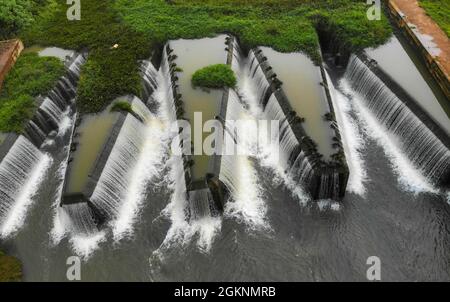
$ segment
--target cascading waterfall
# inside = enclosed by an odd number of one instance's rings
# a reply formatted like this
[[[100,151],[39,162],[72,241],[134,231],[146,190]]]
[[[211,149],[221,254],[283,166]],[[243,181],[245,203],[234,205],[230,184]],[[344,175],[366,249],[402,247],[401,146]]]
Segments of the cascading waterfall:
[[[133,180],[130,173],[135,167],[145,140],[145,125],[132,116],[128,114],[120,132],[95,189],[91,197],[91,201],[95,207],[106,219],[110,220],[118,217],[120,207],[130,184]]]
[[[283,140],[283,144],[271,140],[271,144],[258,144],[256,148],[252,152],[261,165],[270,167],[292,192],[302,203],[306,203],[309,199],[302,187],[298,186],[299,179],[303,179],[307,185],[308,180],[312,179],[313,171],[306,156],[299,153],[297,159],[292,159],[292,165],[290,168],[287,161],[297,152],[295,147],[293,147],[296,138],[292,136],[292,131],[282,111],[273,94],[269,95],[270,84],[267,79],[253,51],[250,51],[248,57],[240,60],[240,66],[236,65],[234,59],[232,66],[238,78],[238,91],[241,99],[249,115],[256,119],[271,120],[267,115],[268,112],[280,122],[280,133],[279,139]],[[268,136],[268,133],[263,133],[268,129],[258,129],[259,135]],[[265,108],[263,108],[264,103],[264,99],[268,99]],[[255,137],[253,132],[249,137]]]
[[[228,98],[226,114],[223,153],[228,154],[227,151],[234,151],[234,155],[223,155],[221,158],[221,165],[219,179],[226,187],[229,194],[229,199],[225,206],[225,215],[242,221],[252,228],[270,228],[269,224],[266,220],[267,207],[265,202],[262,197],[262,189],[259,184],[259,178],[252,162],[249,157],[253,157],[257,156],[258,150],[258,126],[255,119],[248,114],[244,108],[237,93],[232,89],[230,89]],[[232,126],[231,121],[248,121],[245,126],[239,124],[239,130]]]
[[[330,77],[327,71],[327,81],[333,104],[336,120],[339,126],[342,141],[346,156],[348,159],[347,163],[350,171],[350,174],[347,187],[347,191],[361,195],[364,195],[366,191],[365,184],[367,180],[367,173],[362,155],[362,151],[365,143],[357,123],[351,114],[352,112],[352,107],[349,98],[340,91],[336,90]]]
[[[32,200],[31,199],[36,190],[38,185],[42,179],[42,175],[51,162],[50,158],[39,150],[29,141],[24,136],[19,136],[9,151],[0,163],[0,229],[2,237],[8,236],[11,232],[16,230],[23,221],[26,211]]]
[[[140,67],[141,74],[143,81],[143,100],[145,101],[149,100],[150,97],[157,88],[158,86],[158,72],[154,66],[150,61],[143,61]]]
[[[26,126],[24,133],[27,138],[37,146],[40,147],[51,131],[58,130],[63,114],[72,103],[76,95],[76,86],[79,78],[81,66],[85,63],[87,56],[84,54],[79,54],[68,67],[68,71],[66,75],[60,78],[60,79],[53,89],[50,91],[41,104],[33,117]]]
[[[292,163],[292,159],[296,158],[299,150],[299,143],[278,101],[274,94],[270,98],[268,103],[264,112],[268,120],[276,120],[280,122],[280,127],[279,131],[280,137],[280,150],[279,154],[280,158],[279,163],[286,172],[291,168]]]
[[[251,78],[254,83],[255,88],[254,92],[256,93],[256,100],[258,100],[260,105],[264,108],[268,92],[270,88],[270,84],[267,79],[253,51],[250,51],[248,59],[249,63],[248,68],[249,74]],[[273,96],[273,94],[270,95]]]
[[[348,81],[355,92],[360,95],[365,105],[375,116],[378,121],[385,127],[387,131],[395,136],[400,146],[399,146],[414,165],[420,168],[425,176],[435,183],[447,185],[450,179],[450,152],[447,148],[431,130],[427,128],[417,116],[356,56],[352,56],[345,76]]]
[[[87,203],[76,203],[74,204],[67,204],[63,205],[63,211],[61,215],[59,215],[59,219],[63,219],[67,217],[66,221],[68,221],[69,229],[72,233],[84,236],[89,236],[96,233],[98,229],[95,221],[95,214],[91,208]]]

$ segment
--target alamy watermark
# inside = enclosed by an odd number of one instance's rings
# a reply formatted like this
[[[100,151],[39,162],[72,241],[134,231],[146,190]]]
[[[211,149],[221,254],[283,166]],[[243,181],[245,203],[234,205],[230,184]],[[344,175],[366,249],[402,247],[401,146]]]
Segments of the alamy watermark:
[[[377,21],[381,20],[381,0],[367,0],[366,3],[370,6],[367,11],[367,16],[368,20],[373,21]]]
[[[172,138],[171,148],[172,154],[179,156],[184,155],[205,155],[209,156],[218,155],[243,155],[250,156],[254,155],[255,151],[268,146],[271,148],[271,157],[278,157],[279,153],[280,139],[280,122],[276,120],[224,120],[219,117],[212,120],[208,120],[203,123],[203,116],[202,112],[194,112],[193,125],[187,120],[178,120],[172,124],[170,129]]]
[[[371,256],[367,259],[366,264],[370,266],[367,270],[366,275],[367,280],[372,281],[381,281],[381,261],[379,257],[375,256]]]
[[[68,21],[80,21],[81,19],[81,0],[67,0],[66,2],[69,7],[66,13]]]
[[[66,277],[68,281],[80,281],[81,279],[81,260],[79,257],[75,256],[69,256],[66,261],[66,265],[68,265],[66,273]]]

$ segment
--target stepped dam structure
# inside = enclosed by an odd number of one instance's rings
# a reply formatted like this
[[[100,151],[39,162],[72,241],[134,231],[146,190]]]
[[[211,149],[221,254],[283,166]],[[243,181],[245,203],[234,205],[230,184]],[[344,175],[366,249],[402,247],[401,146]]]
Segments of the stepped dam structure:
[[[346,70],[345,77],[364,104],[375,116],[379,121],[396,139],[400,148],[414,165],[419,168],[431,182],[441,187],[450,187],[450,122],[449,115],[419,74],[396,38],[393,38],[388,44],[375,50],[367,50],[351,56]]]
[[[126,190],[132,180],[130,173],[135,167],[138,158],[145,140],[145,126],[144,122],[150,114],[148,109],[138,97],[128,96],[120,99],[129,103],[133,107],[133,112],[112,112],[108,106],[101,114],[83,116],[77,120],[73,135],[73,139],[65,177],[61,205],[64,211],[70,218],[72,224],[71,228],[75,233],[90,234],[102,228],[104,224],[116,218],[125,197]]]
[[[203,122],[216,119],[217,123],[221,123],[219,116],[223,116],[226,109],[226,94],[224,90],[217,90],[205,91],[192,87],[191,80],[193,73],[199,69],[210,65],[227,63],[228,53],[226,49],[226,36],[222,35],[215,38],[209,38],[197,40],[184,40],[170,41],[165,49],[166,53],[164,57],[168,61],[161,63],[170,66],[170,77],[173,83],[176,113],[179,119],[185,119],[194,127],[196,123],[201,123],[197,115],[201,113]],[[221,164],[221,154],[216,154],[212,156],[205,155],[203,151],[203,143],[206,136],[204,132],[202,134],[191,131],[193,144],[180,146],[183,151],[183,157],[185,164],[185,179],[187,187],[187,197],[189,202],[188,215],[193,219],[218,215],[223,210],[225,195],[223,184],[219,182],[218,177]],[[193,154],[195,144],[202,149],[200,154]],[[177,67],[181,68],[182,72],[177,72]],[[201,130],[204,124],[200,124]]]
[[[57,130],[63,116],[63,112],[74,105],[74,101],[76,94],[76,89],[80,74],[80,69],[87,59],[87,53],[82,53],[80,54],[75,54],[66,64],[67,70],[67,74],[60,79],[56,85],[47,96],[39,96],[36,101],[38,103],[36,112],[32,118],[27,124],[24,131],[24,136],[28,138],[33,144],[39,148],[51,132]]]
[[[203,121],[213,119],[222,124],[223,132],[223,148],[237,146],[240,140],[239,134],[229,127],[228,121],[237,121],[246,107],[238,92],[233,88],[205,92],[199,89],[194,89],[190,82],[191,76],[197,69],[213,64],[229,64],[238,75],[247,67],[251,80],[257,88],[259,105],[265,113],[265,119],[279,121],[281,134],[279,144],[281,151],[281,158],[279,163],[300,185],[304,185],[314,199],[341,199],[344,195],[349,172],[340,140],[339,130],[336,122],[323,68],[311,65],[312,69],[304,72],[312,72],[313,78],[309,83],[298,77],[298,82],[306,87],[313,86],[313,92],[300,99],[295,98],[295,102],[304,105],[295,108],[300,111],[307,111],[308,103],[319,103],[321,110],[308,116],[311,133],[315,130],[320,134],[313,138],[308,136],[290,102],[280,86],[280,82],[260,49],[251,50],[248,56],[243,56],[236,40],[230,36],[220,36],[211,39],[171,41],[164,49],[162,68],[169,70],[173,97],[175,104],[172,116],[189,121],[194,126],[194,112],[202,112]],[[234,175],[239,156],[223,155],[219,153],[212,156],[200,155],[184,155],[185,177],[189,202],[189,216],[197,218],[217,214],[223,211],[225,201],[235,188],[239,178]],[[192,145],[179,147],[191,154]],[[320,145],[314,142],[320,139]]]
[[[259,108],[260,113],[251,117],[257,120],[279,121],[280,130],[278,139],[279,155],[276,165],[298,185],[303,187],[313,200],[340,200],[344,198],[350,173],[333,104],[334,86],[324,66],[315,64],[302,53],[283,54],[268,48],[255,48],[244,54],[235,38],[222,34],[214,38],[169,41],[163,48],[159,70],[149,61],[142,61],[141,68],[143,89],[141,97],[127,96],[121,99],[131,104],[131,112],[111,112],[109,107],[100,114],[80,117],[74,130],[70,157],[65,179],[61,207],[71,219],[73,232],[87,234],[100,230],[117,217],[127,195],[127,188],[146,139],[146,121],[157,111],[158,117],[177,129],[171,139],[181,154],[179,158],[182,171],[177,186],[184,187],[187,202],[185,211],[188,221],[221,215],[228,200],[239,193],[242,170],[239,166],[253,155],[230,155],[221,153],[223,149],[236,148],[247,141],[251,133],[238,133],[231,122],[250,116],[250,107]],[[368,106],[390,131],[404,140],[404,147],[410,159],[422,168],[427,176],[444,186],[448,181],[448,137],[443,127],[445,120],[437,121],[415,105],[415,101],[378,66],[365,53],[350,56],[345,77],[357,93],[362,95]],[[213,64],[228,64],[236,74],[238,82],[236,87],[208,90],[192,87],[191,76],[198,70]],[[203,149],[208,133],[203,124],[212,120],[221,132],[213,154],[206,154]],[[200,127],[201,132],[191,131],[188,141],[180,122],[187,122],[192,129]],[[255,88],[251,98],[245,97],[243,82]],[[194,152],[198,146],[202,153]]]
[[[67,72],[57,83],[56,85],[47,96],[39,96],[36,101],[38,102],[38,107],[33,117],[26,125],[23,134],[10,133],[8,134],[0,134],[0,230],[4,230],[5,224],[18,218],[12,216],[22,215],[19,211],[15,211],[16,207],[26,204],[32,191],[33,186],[38,180],[47,160],[46,156],[40,148],[43,143],[52,132],[57,132],[64,114],[63,113],[71,107],[76,94],[76,87],[79,77],[81,65],[85,62],[87,54],[75,54],[72,58],[66,62]]]
[[[247,73],[258,91],[257,100],[264,113],[266,119],[280,121],[280,142],[281,156],[279,165],[300,184],[304,185],[313,199],[331,199],[338,200],[344,197],[349,174],[338,126],[335,119],[333,106],[325,72],[322,66],[315,66],[304,54],[281,54],[267,48],[258,48],[250,51],[247,58],[243,58],[235,39],[230,39],[231,47],[234,48],[233,67],[236,73],[242,72],[242,68]]]

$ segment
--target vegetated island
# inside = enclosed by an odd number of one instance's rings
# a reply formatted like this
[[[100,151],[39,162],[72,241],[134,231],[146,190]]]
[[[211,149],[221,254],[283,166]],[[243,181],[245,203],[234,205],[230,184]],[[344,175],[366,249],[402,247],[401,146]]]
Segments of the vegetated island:
[[[211,65],[198,70],[192,75],[192,83],[194,87],[199,87],[215,89],[225,88],[227,87],[232,88],[236,86],[237,80],[233,70],[232,71],[231,67],[225,64],[217,64],[215,65]]]

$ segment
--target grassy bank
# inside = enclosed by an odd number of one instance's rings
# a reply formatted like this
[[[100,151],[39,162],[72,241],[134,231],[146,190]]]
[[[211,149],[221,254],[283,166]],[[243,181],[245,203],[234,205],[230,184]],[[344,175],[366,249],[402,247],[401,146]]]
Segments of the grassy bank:
[[[419,2],[420,6],[424,8],[426,12],[430,17],[434,19],[447,35],[450,38],[450,1],[446,0],[420,0]]]
[[[137,59],[148,58],[151,50],[150,41],[146,35],[137,32],[126,25],[122,24],[112,8],[112,1],[82,0],[81,21],[69,21],[66,16],[67,5],[65,0],[52,0],[51,4],[47,6],[32,28],[21,35],[27,45],[39,44],[45,46],[57,46],[69,49],[81,50],[86,48],[91,52],[87,63],[83,68],[78,90],[78,108],[83,112],[98,112],[105,108],[111,100],[123,94],[134,93],[140,95],[140,77],[138,73]],[[118,48],[112,48],[114,44],[118,44]]]
[[[20,261],[13,257],[5,255],[4,253],[0,251],[0,282],[10,282],[21,281],[22,275],[22,269]]]
[[[105,108],[113,99],[125,94],[140,94],[140,79],[138,71],[138,60],[148,58],[152,50],[162,45],[169,39],[186,38],[200,38],[226,32],[238,36],[242,44],[247,48],[262,45],[270,46],[283,52],[302,51],[308,54],[316,63],[320,60],[318,50],[318,39],[315,27],[319,24],[326,24],[345,43],[353,49],[376,45],[385,41],[391,32],[385,18],[380,22],[367,21],[365,1],[355,0],[322,0],[318,1],[306,0],[219,0],[215,1],[197,0],[120,0],[112,1],[82,0],[81,21],[68,21],[66,17],[67,4],[65,0],[46,0],[50,2],[32,28],[21,34],[27,45],[39,44],[45,46],[52,45],[72,49],[89,49],[90,57],[83,68],[79,86],[78,107],[82,112],[97,112]],[[118,48],[111,47],[118,43]]]
[[[323,0],[258,0],[175,0],[170,4],[163,0],[117,0],[115,6],[125,21],[138,30],[147,34],[158,43],[163,43],[169,39],[186,38],[199,38],[225,32],[234,34],[239,37],[242,44],[248,48],[262,45],[272,47],[282,52],[303,51],[316,61],[319,61],[318,46],[318,39],[315,28],[318,23],[326,24],[333,29],[342,42],[351,45],[353,50],[382,43],[389,37],[391,31],[385,17],[379,22],[368,21],[366,14],[367,8],[364,1],[354,0],[337,0],[333,1]]]
[[[15,36],[18,32],[22,30],[28,26],[32,25],[35,19],[39,12],[39,9],[46,5],[47,0],[2,0],[0,6],[0,40],[7,39]]]
[[[58,58],[40,57],[35,53],[28,53],[22,55],[5,79],[4,85],[0,94],[0,132],[15,132],[20,133],[23,129],[24,124],[33,116],[36,107],[35,102],[35,97],[39,95],[44,95],[50,91],[55,85],[60,77],[64,74],[65,70],[63,63]]]

